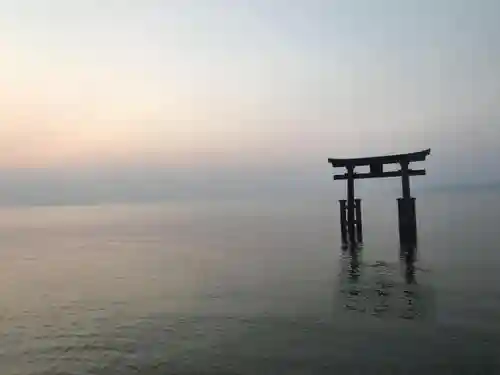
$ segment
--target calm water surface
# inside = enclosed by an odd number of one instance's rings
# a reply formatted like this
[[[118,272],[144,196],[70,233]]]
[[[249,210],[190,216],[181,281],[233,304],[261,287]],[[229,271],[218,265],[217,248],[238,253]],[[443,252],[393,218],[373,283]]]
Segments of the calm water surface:
[[[0,210],[0,374],[304,374],[357,373],[404,374],[500,374],[500,193],[484,192],[476,193],[426,193],[417,196],[420,241],[416,275],[417,285],[406,286],[398,254],[396,200],[392,197],[364,200],[365,244],[359,257],[359,277],[355,279],[350,271],[352,260],[339,246],[337,206],[335,201],[282,203],[186,203],[125,206],[7,208]]]

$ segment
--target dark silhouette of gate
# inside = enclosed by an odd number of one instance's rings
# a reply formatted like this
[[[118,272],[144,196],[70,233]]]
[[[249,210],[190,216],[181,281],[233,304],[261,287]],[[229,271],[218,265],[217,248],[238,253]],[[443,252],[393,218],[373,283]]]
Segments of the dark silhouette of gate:
[[[353,245],[363,242],[361,199],[355,199],[354,180],[370,178],[401,177],[402,187],[402,197],[398,199],[399,236],[401,244],[407,247],[415,248],[417,240],[417,229],[415,207],[415,198],[410,195],[410,176],[419,176],[427,174],[425,169],[410,169],[408,165],[412,162],[425,161],[431,150],[427,150],[411,153],[371,157],[343,159],[329,157],[328,162],[335,168],[346,167],[346,173],[334,175],[334,180],[347,180],[347,200],[340,200],[340,216],[342,241],[344,245],[349,244]],[[384,171],[384,164],[399,164],[401,168],[395,171]],[[355,167],[369,166],[370,171],[366,173],[355,173]]]

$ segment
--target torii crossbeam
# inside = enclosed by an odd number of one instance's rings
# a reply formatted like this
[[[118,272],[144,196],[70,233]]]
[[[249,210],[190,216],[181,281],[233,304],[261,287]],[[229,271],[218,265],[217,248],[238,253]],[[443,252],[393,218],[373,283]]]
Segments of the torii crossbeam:
[[[398,198],[399,220],[399,231],[401,243],[416,245],[416,231],[415,198],[411,197],[410,190],[410,176],[418,176],[427,174],[425,169],[409,169],[409,163],[424,161],[430,153],[431,149],[426,149],[418,152],[371,157],[355,158],[329,158],[328,161],[334,168],[346,167],[346,173],[334,175],[334,180],[347,180],[347,200],[340,200],[341,231],[343,244],[348,241],[352,244],[358,242],[362,242],[362,233],[361,200],[355,198],[354,187],[354,180],[359,179],[372,178],[401,177],[402,185],[402,198]],[[395,171],[384,171],[384,164],[399,164],[402,169]],[[367,173],[356,173],[355,168],[361,166],[369,166],[371,170]]]

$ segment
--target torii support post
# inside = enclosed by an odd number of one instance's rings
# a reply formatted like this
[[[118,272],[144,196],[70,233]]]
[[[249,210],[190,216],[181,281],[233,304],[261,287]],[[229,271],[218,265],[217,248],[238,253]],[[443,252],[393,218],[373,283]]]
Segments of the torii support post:
[[[342,244],[346,245],[348,241],[347,237],[347,225],[346,204],[346,200],[341,200],[339,201],[340,205],[340,214],[341,232],[341,236]]]
[[[430,149],[421,151],[412,153],[372,157],[343,159],[335,159],[331,158],[327,160],[334,168],[341,167],[347,169],[345,174],[334,175],[334,180],[347,180],[347,203],[345,200],[341,201],[341,221],[342,241],[345,242],[347,236],[350,243],[352,244],[363,239],[361,215],[361,200],[355,199],[354,190],[354,179],[398,177],[402,177],[402,185],[403,197],[398,200],[400,242],[411,248],[415,247],[417,238],[415,208],[415,198],[411,197],[409,178],[411,176],[418,176],[427,174],[424,168],[415,170],[409,169],[409,163],[414,162],[425,161],[426,157],[430,154]],[[384,171],[383,168],[385,164],[401,164],[401,170],[391,171]],[[366,173],[355,173],[355,168],[359,166],[370,166],[370,172]]]
[[[364,242],[363,241],[363,235],[362,222],[361,203],[361,199],[355,199],[355,206],[356,212],[355,210],[356,224],[356,233],[357,241],[360,243]]]
[[[350,234],[347,216],[347,200],[339,200],[340,216],[340,224],[342,244],[346,245],[349,243],[353,243],[350,238],[351,236]],[[361,204],[361,199],[354,199],[355,205],[354,204],[355,210],[355,239],[354,243],[358,242],[363,243],[362,221]]]
[[[347,169],[348,180],[347,181],[347,221],[349,241],[352,244],[356,243],[355,222],[355,205],[354,182],[354,166],[348,166]]]

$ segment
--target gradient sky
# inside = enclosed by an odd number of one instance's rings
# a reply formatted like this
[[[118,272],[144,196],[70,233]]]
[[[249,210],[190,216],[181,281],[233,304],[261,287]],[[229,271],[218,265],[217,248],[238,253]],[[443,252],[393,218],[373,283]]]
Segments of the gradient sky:
[[[0,0],[0,161],[2,201],[50,201],[62,196],[78,200],[87,197],[159,197],[190,185],[196,192],[231,182],[236,188],[253,184],[268,188],[297,182],[297,186],[332,183],[327,157],[364,156],[433,148],[424,182],[436,185],[500,180],[500,52],[500,2],[496,0],[337,0],[163,0]]]

